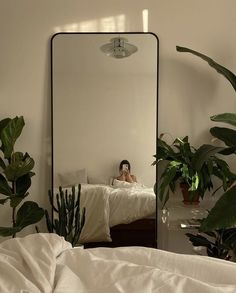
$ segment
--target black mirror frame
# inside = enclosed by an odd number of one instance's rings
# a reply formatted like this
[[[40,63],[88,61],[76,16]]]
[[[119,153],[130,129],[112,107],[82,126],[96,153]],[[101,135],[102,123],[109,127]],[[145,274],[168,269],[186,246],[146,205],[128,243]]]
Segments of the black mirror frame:
[[[152,35],[156,38],[157,44],[157,50],[156,54],[157,60],[157,74],[156,87],[157,85],[156,92],[156,139],[155,137],[156,143],[156,155],[157,153],[157,139],[159,134],[158,129],[158,113],[159,91],[159,40],[158,36],[154,33],[150,32],[59,32],[53,35],[52,36],[50,42],[50,77],[51,83],[50,81],[51,91],[51,189],[52,195],[54,194],[53,189],[54,191],[54,155],[53,157],[54,149],[54,142],[53,135],[54,131],[53,116],[54,118],[53,109],[53,40],[57,35],[70,34],[84,35],[85,34],[91,35],[98,34],[112,34],[116,35],[118,34],[120,35],[125,34],[125,35],[129,34]],[[158,248],[158,199],[156,194],[156,216],[155,227],[156,225],[155,232],[156,248]],[[157,185],[158,179],[158,168],[156,164],[156,174],[155,179]],[[51,211],[51,217],[53,221],[53,208]]]

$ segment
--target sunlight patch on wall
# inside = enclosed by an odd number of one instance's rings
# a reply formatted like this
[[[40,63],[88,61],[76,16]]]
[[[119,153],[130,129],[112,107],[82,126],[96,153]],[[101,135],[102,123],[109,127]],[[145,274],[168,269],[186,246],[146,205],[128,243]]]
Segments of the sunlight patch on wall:
[[[125,15],[121,14],[116,16],[106,17],[96,20],[90,20],[77,23],[73,23],[61,26],[58,26],[54,28],[54,33],[61,32],[108,32],[125,31],[125,27],[126,23],[125,19]]]
[[[148,32],[148,9],[144,9],[142,12],[143,24],[143,32]]]

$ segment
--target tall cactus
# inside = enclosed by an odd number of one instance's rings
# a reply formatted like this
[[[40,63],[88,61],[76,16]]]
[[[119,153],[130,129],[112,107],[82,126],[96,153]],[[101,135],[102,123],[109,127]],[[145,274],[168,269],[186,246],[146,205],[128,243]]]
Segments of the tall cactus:
[[[54,214],[58,214],[52,221],[50,218],[47,209],[45,212],[47,228],[50,233],[55,233],[59,235],[64,237],[67,241],[71,243],[73,247],[78,243],[81,232],[85,222],[85,208],[82,209],[82,214],[80,211],[80,200],[81,186],[79,183],[78,188],[77,197],[74,185],[71,189],[71,193],[70,194],[66,188],[65,192],[60,186],[59,189],[59,194],[56,194],[56,201],[54,202],[53,196],[50,190],[48,194],[50,203],[52,207]]]

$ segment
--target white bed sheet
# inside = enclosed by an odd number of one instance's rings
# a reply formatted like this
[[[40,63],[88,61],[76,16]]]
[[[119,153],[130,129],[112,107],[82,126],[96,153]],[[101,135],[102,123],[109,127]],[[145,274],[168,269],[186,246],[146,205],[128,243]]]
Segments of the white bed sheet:
[[[149,248],[137,247],[83,249],[79,248],[72,249],[69,243],[65,242],[64,239],[54,234],[34,234],[26,237],[8,240],[0,245],[0,292],[7,293],[39,293],[68,293],[72,292],[89,293],[169,293],[236,293],[236,264],[207,257],[177,254]]]
[[[80,208],[85,207],[86,211],[85,218],[85,223],[80,238],[80,243],[106,241],[111,241],[110,232],[110,227],[120,224],[126,224],[136,220],[149,217],[155,214],[156,206],[156,197],[152,188],[148,188],[137,184],[132,184],[128,187],[114,187],[106,185],[82,184],[80,202]],[[59,192],[56,188],[54,192]]]

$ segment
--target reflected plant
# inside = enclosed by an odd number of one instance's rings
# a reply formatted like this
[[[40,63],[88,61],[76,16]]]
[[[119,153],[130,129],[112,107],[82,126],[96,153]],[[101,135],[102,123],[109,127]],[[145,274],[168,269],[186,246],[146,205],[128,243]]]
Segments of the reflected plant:
[[[49,214],[47,210],[45,210],[45,214],[46,218],[47,228],[50,233],[55,233],[65,238],[65,240],[71,243],[73,247],[78,245],[79,238],[83,227],[85,222],[85,208],[82,209],[82,215],[80,209],[80,200],[81,186],[79,183],[77,195],[76,193],[74,185],[71,189],[71,193],[68,193],[68,190],[63,190],[62,187],[59,187],[59,195],[57,192],[55,203],[54,198],[50,190],[48,194],[49,196],[49,200],[53,210],[54,218],[53,220],[50,219]]]
[[[186,184],[189,192],[190,201],[199,196],[203,199],[207,190],[209,191],[213,189],[213,183],[212,178],[217,177],[221,182],[220,186],[213,192],[213,194],[222,187],[226,191],[236,179],[236,175],[231,172],[227,163],[215,155],[226,148],[223,148],[205,144],[196,149],[190,143],[187,136],[182,139],[178,138],[175,139],[172,144],[169,144],[163,140],[163,133],[157,140],[157,154],[154,156],[155,160],[151,165],[160,165],[164,163],[164,169],[160,177],[158,189],[156,191],[160,200],[164,206],[169,199],[170,191],[175,192],[177,183]]]

